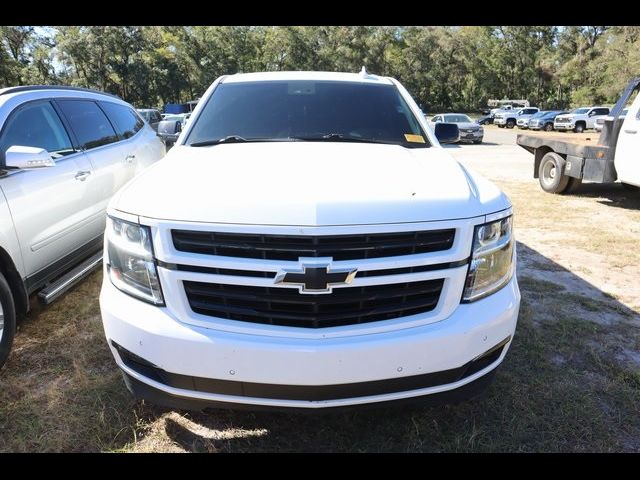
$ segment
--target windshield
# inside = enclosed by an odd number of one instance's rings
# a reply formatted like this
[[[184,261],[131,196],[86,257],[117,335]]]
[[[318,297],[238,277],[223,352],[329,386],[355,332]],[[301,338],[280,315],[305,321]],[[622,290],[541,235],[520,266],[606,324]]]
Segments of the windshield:
[[[418,121],[395,86],[341,81],[295,81],[268,81],[219,84],[210,97],[189,133],[186,144],[194,146],[211,144],[231,138],[241,141],[301,141],[351,141],[396,144],[411,148],[423,148],[429,145]]]
[[[472,121],[467,115],[461,114],[450,114],[448,115],[444,115],[444,120],[445,122],[454,123],[472,123]]]
[[[572,113],[577,114],[584,114],[588,112],[589,110],[589,108],[578,108],[574,110],[573,109]]]

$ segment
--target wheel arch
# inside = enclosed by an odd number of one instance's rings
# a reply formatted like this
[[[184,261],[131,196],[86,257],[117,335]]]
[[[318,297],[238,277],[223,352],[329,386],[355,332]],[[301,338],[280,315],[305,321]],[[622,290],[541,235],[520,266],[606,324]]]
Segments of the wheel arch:
[[[9,254],[0,246],[0,271],[5,277],[11,289],[16,309],[16,313],[23,315],[28,312],[29,308],[28,294],[23,281]]]
[[[545,145],[536,148],[534,159],[534,178],[539,178],[539,167],[542,159],[547,153],[552,152],[557,154],[566,160],[566,155],[556,152],[549,146]]]

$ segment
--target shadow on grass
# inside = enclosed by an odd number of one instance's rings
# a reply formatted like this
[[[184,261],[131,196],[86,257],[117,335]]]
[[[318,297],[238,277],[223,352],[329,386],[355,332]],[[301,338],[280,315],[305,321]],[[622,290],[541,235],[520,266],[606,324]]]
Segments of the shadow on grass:
[[[412,405],[336,412],[280,413],[217,410],[209,412],[171,411],[131,400],[105,342],[97,309],[98,281],[95,275],[28,321],[17,339],[16,352],[0,376],[0,451],[83,451],[178,450],[210,452],[297,451],[307,452],[514,451],[640,451],[640,416],[636,415],[640,397],[640,336],[638,332],[640,318],[637,313],[529,247],[518,243],[519,277],[523,298],[517,331],[512,345],[492,384],[482,396],[460,404],[431,407]]]
[[[625,209],[640,210],[640,189],[630,189],[619,183],[612,184],[588,183],[582,183],[571,191],[571,195],[593,198],[603,198],[596,201],[604,205]]]

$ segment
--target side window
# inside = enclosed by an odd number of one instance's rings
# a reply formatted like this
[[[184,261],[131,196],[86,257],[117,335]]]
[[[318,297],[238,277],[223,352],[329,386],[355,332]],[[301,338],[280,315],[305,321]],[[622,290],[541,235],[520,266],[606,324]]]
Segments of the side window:
[[[153,114],[153,123],[162,121],[162,119],[161,115],[158,111],[154,111]]]
[[[49,101],[30,102],[19,107],[11,114],[4,127],[0,139],[0,165],[4,165],[5,155],[7,149],[12,146],[22,146],[39,147],[48,151],[54,159],[74,153],[72,143],[57,113]]]
[[[129,107],[123,105],[107,102],[99,102],[100,107],[104,110],[112,124],[115,126],[117,132],[121,137],[126,139],[131,137],[144,127],[144,121]]]
[[[597,108],[596,111],[595,115],[608,115],[610,110],[607,108]]]
[[[94,101],[86,100],[56,100],[65,116],[68,120],[82,148],[87,149],[94,148],[116,142],[118,138],[110,122],[103,112]]]

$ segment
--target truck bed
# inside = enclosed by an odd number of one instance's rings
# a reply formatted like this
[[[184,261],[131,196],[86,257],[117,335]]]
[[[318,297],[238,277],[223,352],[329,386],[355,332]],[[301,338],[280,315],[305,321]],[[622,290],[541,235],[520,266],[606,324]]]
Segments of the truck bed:
[[[535,153],[538,148],[545,147],[557,153],[576,157],[587,158],[596,158],[605,160],[609,158],[611,151],[609,145],[600,142],[601,135],[598,132],[588,137],[579,137],[574,134],[543,134],[530,133],[526,134],[518,134],[516,143],[531,153]]]

